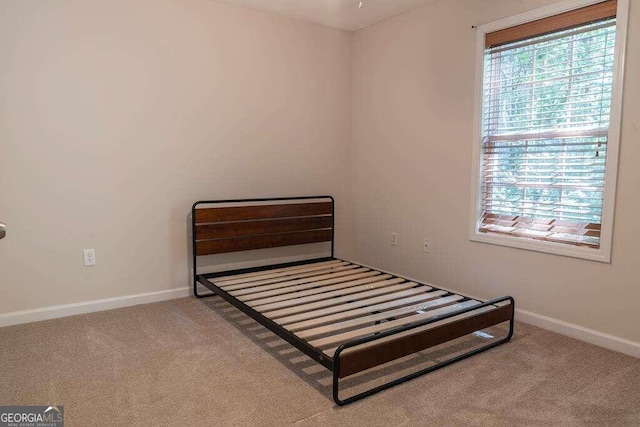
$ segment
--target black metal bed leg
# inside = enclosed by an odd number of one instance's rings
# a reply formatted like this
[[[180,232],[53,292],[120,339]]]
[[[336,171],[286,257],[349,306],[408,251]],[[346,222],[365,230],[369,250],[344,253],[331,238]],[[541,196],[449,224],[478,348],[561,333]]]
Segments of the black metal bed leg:
[[[197,291],[197,286],[194,286],[194,296],[200,299],[205,298],[216,296],[216,294],[215,293],[203,294],[199,294]]]
[[[199,294],[197,288],[198,283],[199,283],[195,274],[194,276],[194,281],[193,288],[194,296],[200,299],[209,297],[216,296],[217,294],[213,292],[211,292],[207,294]]]
[[[195,235],[196,231],[195,214],[196,206],[202,202],[197,202],[192,205],[191,212],[191,254],[192,258],[193,278],[193,290],[195,298],[204,298],[209,297],[217,295],[212,292],[208,294],[199,294],[197,288],[198,283],[197,276],[197,263],[196,240]]]
[[[509,332],[506,337],[498,341],[491,343],[445,361],[381,385],[347,398],[343,400],[339,398],[339,386],[340,354],[346,347],[340,346],[334,354],[333,361],[333,399],[338,406],[343,406],[349,404],[403,383],[452,364],[458,361],[468,358],[503,344],[511,340],[514,330],[514,308],[512,308],[512,315],[509,321]],[[516,306],[513,303],[512,307]]]
[[[339,369],[338,371],[339,366],[336,366],[335,361],[332,374],[333,378],[332,390],[334,403],[335,402],[338,406],[343,406],[347,404],[349,402],[345,402],[339,399],[339,379],[338,375]]]
[[[213,293],[213,292],[206,294],[199,294],[197,290],[197,281],[194,285],[193,289],[194,293],[194,296],[200,299],[205,298],[216,296],[218,294]]]

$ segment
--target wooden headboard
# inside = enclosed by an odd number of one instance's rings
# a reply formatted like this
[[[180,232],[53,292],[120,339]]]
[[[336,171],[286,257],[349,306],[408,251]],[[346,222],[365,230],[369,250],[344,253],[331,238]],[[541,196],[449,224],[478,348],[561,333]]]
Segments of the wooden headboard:
[[[303,197],[295,197],[260,199],[244,199],[209,201],[198,201],[192,207],[193,252],[195,256],[207,255],[328,241],[332,242],[332,257],[333,255],[334,221],[334,199],[330,196],[307,196]]]
[[[197,258],[200,256],[320,242],[331,242],[331,259],[334,255],[334,200],[332,196],[306,196],[298,197],[199,201],[193,204],[191,212],[192,240],[192,259],[194,294],[198,297],[210,295],[199,295],[197,290],[198,274]]]

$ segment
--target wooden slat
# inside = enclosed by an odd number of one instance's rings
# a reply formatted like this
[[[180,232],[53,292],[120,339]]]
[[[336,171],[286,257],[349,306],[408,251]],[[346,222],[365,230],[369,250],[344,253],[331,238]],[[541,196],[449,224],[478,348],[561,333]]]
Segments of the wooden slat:
[[[224,289],[229,290],[240,289],[245,287],[256,286],[256,283],[263,283],[267,280],[274,280],[281,279],[288,280],[297,275],[312,272],[332,270],[348,266],[359,267],[359,266],[347,262],[335,261],[336,262],[303,265],[298,268],[289,270],[289,269],[264,270],[250,277],[243,277],[236,279],[232,275],[222,281],[215,278],[211,279],[212,283]]]
[[[360,372],[417,352],[429,348],[506,321],[510,320],[512,308],[509,304],[501,307],[478,314],[463,315],[459,318],[453,318],[427,326],[425,329],[417,328],[409,334],[402,334],[402,336],[391,336],[382,340],[383,342],[372,342],[373,346],[362,348],[357,347],[352,351],[340,354],[340,369],[338,373],[340,378]]]
[[[319,216],[269,220],[247,221],[196,225],[196,240],[201,240],[227,238],[266,234],[301,231],[332,228],[332,216]]]
[[[227,239],[211,240],[196,242],[196,256],[206,255],[258,249],[313,243],[332,240],[332,230],[316,230],[314,231],[308,231],[256,236],[239,238]]]
[[[243,296],[248,298],[242,300],[247,300],[257,293],[262,294],[269,291],[276,291],[273,295],[277,294],[280,288],[288,288],[295,287],[299,289],[297,286],[303,284],[311,283],[337,277],[347,276],[373,270],[368,269],[370,268],[361,267],[357,265],[348,265],[328,270],[321,270],[305,274],[317,273],[310,277],[302,276],[303,277],[294,276],[290,276],[281,282],[269,283],[260,286],[228,291],[233,295],[237,297]],[[275,279],[267,279],[270,280],[282,280],[283,277]],[[280,292],[290,292],[290,290],[279,291]],[[254,283],[260,284],[262,280]],[[375,271],[376,275],[381,273]]]
[[[305,320],[287,324],[286,328],[291,331],[295,332],[327,324],[363,316],[367,316],[376,311],[383,311],[411,304],[419,303],[437,298],[448,293],[445,291],[435,291],[427,293],[423,293],[406,298],[396,299],[377,304],[369,305],[345,311],[344,309],[334,314],[326,314],[327,309],[318,310],[317,317]],[[287,323],[285,318],[285,322],[278,322],[282,324]],[[332,308],[337,309],[341,308],[337,306]],[[311,312],[307,314],[313,315],[315,313]]]
[[[369,271],[371,272],[328,280],[322,283],[316,283],[315,286],[306,286],[306,290],[289,289],[289,292],[267,298],[260,299],[259,301],[250,301],[259,305],[264,304],[271,303],[313,295],[372,283],[386,279],[390,279],[392,275],[382,275],[376,271]]]
[[[334,334],[340,331],[365,325],[370,325],[376,322],[417,312],[423,310],[431,310],[435,308],[454,303],[464,298],[458,294],[446,297],[392,310],[335,323],[315,328],[297,332],[296,335],[306,340],[329,334]]]
[[[373,283],[330,292],[282,301],[268,304],[260,304],[259,301],[251,301],[246,304],[255,307],[262,312],[266,312],[315,302],[329,299],[333,300],[353,294],[357,294],[371,290],[381,288],[385,288],[403,281],[405,280],[401,278],[396,278]],[[358,298],[358,295],[356,295],[351,298]]]
[[[301,283],[309,283],[318,280],[323,280],[319,277],[332,273],[347,272],[358,269],[358,265],[347,265],[328,269],[319,270],[292,275],[255,281],[256,282],[251,282],[252,287],[243,287],[236,290],[228,290],[233,296],[238,296],[286,287]]]
[[[414,315],[372,326],[362,328],[355,330],[337,334],[309,342],[312,346],[317,347],[324,348],[341,344],[351,340],[387,330],[394,328],[411,324],[426,320],[435,316],[450,313],[480,304],[478,301],[470,300],[461,303],[434,310],[432,310],[422,313],[416,313]]]
[[[352,282],[358,279],[368,278],[381,276],[380,272],[363,268],[329,275],[323,280],[316,280],[295,285],[263,292],[239,296],[242,301],[250,301],[258,303],[257,300],[261,303],[274,302],[282,299],[295,298],[306,295],[309,295],[330,290],[330,286],[341,285],[345,282]]]
[[[351,268],[345,271],[330,272],[317,276],[309,278],[305,278],[254,288],[247,289],[230,293],[243,301],[249,301],[253,299],[259,299],[268,297],[307,289],[337,282],[327,282],[327,280],[336,279],[343,281],[353,280],[355,274],[362,278],[361,274],[368,272],[367,276],[381,274],[380,272],[361,267],[359,268]],[[248,292],[250,291],[258,291],[256,292]]]
[[[289,329],[293,323],[308,321],[315,319],[324,318],[329,315],[338,313],[347,312],[354,309],[362,308],[367,311],[370,306],[386,303],[392,304],[397,303],[401,305],[405,303],[408,304],[415,301],[409,299],[416,298],[415,302],[417,300],[433,293],[427,292],[433,288],[421,286],[378,296],[357,300],[349,299],[337,305],[329,306],[324,306],[318,309],[313,309],[298,314],[286,315],[278,318],[274,312],[270,313],[270,317],[276,317],[274,321],[282,325],[286,325]]]
[[[222,276],[211,279],[213,281],[217,284],[230,284],[230,281],[236,280],[239,284],[245,279],[257,276],[270,275],[276,273],[286,273],[290,271],[303,270],[309,270],[313,268],[319,268],[337,264],[345,264],[345,261],[337,260],[332,260],[328,261],[325,261],[294,266],[272,269],[268,269],[234,275]]]
[[[365,292],[355,295],[349,295],[328,300],[319,301],[315,302],[273,311],[268,314],[269,318],[274,319],[280,317],[288,316],[303,312],[336,305],[368,298],[385,294],[390,294],[402,290],[406,290],[418,285],[416,282],[406,282],[394,286],[377,289]],[[425,286],[425,290],[432,289]]]
[[[576,27],[581,25],[604,20],[615,17],[617,9],[617,0],[609,0],[600,3],[523,24],[493,32],[485,34],[485,47],[494,47],[526,39]]]
[[[332,215],[332,202],[321,202],[319,203],[305,203],[250,206],[196,209],[195,214],[195,220],[196,224],[264,219],[286,218],[323,215]]]

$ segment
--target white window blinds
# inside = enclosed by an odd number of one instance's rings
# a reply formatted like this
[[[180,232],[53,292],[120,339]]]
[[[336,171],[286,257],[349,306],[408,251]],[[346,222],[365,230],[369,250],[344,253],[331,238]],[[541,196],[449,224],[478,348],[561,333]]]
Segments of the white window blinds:
[[[482,134],[481,216],[478,231],[599,248],[610,111],[612,91],[616,21],[614,17],[486,48],[485,53]]]

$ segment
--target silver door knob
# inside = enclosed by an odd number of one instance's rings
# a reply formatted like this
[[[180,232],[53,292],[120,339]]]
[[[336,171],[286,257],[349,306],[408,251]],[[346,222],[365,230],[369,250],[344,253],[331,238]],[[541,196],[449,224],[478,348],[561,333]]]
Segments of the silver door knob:
[[[6,235],[6,225],[4,223],[0,223],[0,239],[3,239]]]

